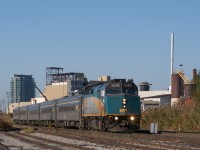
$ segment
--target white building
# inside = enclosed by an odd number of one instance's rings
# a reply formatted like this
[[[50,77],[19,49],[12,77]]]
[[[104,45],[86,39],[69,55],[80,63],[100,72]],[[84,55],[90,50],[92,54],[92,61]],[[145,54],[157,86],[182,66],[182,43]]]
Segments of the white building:
[[[171,91],[165,90],[167,91],[139,91],[139,93],[138,93],[141,99],[142,109],[142,111],[146,110],[150,108],[157,108],[164,105],[171,105]]]
[[[35,104],[45,102],[45,98],[43,97],[39,98],[31,98],[31,104]]]
[[[19,103],[10,103],[8,109],[5,111],[8,113],[13,113],[13,109],[17,108],[15,107],[28,106],[26,105],[31,105],[31,102],[21,102]]]

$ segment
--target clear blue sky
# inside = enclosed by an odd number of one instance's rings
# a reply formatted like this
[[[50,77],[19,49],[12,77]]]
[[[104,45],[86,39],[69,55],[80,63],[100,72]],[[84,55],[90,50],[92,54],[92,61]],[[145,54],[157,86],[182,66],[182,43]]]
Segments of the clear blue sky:
[[[86,76],[89,80],[94,80],[103,75],[109,75],[113,78],[133,78],[136,84],[145,81],[152,83],[151,90],[164,90],[168,88],[170,77],[170,33],[175,32],[175,69],[180,69],[179,64],[183,64],[182,68],[190,79],[193,68],[199,69],[200,51],[200,0],[162,0],[103,0],[99,1],[89,0],[53,0],[34,0],[30,1],[24,0],[0,0],[0,53],[0,98],[6,98],[6,92],[10,90],[10,81],[14,74],[32,74],[39,88],[43,90],[45,86],[46,77],[45,75],[46,67],[63,67],[65,72],[84,72]]]

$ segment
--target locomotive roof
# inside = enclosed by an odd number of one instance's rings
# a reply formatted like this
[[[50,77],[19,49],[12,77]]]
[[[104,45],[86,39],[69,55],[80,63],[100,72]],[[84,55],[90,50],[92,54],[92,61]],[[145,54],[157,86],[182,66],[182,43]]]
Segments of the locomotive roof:
[[[95,93],[100,90],[102,90],[106,88],[109,84],[110,83],[104,83],[102,84],[101,84],[97,86],[92,87],[90,90],[90,92],[93,91]]]

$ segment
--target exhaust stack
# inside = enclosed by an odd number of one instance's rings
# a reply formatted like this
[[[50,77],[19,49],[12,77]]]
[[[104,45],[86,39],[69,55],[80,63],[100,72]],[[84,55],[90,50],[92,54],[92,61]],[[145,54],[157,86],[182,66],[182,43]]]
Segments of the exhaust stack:
[[[181,84],[181,79],[179,75],[178,74],[174,74],[174,33],[171,33],[171,70],[170,74],[171,72],[170,76],[171,94],[171,106],[173,106],[177,104],[180,100]]]
[[[174,33],[171,33],[171,69],[170,80],[171,86],[172,84],[172,78],[171,80],[173,72],[174,70],[173,71],[174,67]]]

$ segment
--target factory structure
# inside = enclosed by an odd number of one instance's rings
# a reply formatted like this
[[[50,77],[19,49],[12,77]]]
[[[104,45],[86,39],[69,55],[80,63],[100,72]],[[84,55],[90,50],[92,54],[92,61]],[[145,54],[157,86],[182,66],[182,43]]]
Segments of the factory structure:
[[[63,97],[70,96],[74,94],[74,92],[78,92],[82,91],[82,89],[87,83],[87,78],[85,78],[84,73],[80,73],[74,72],[63,73],[63,68],[53,67],[47,67],[46,70],[46,86],[43,93],[46,97],[46,98],[50,100],[57,99]]]
[[[195,68],[193,71],[193,78],[194,79],[190,80],[187,78],[182,70],[176,71],[174,71],[174,33],[171,33],[171,54],[170,75],[170,87],[168,90],[160,91],[149,91],[151,83],[150,85],[148,82],[142,82],[139,86],[140,88],[139,95],[141,99],[142,109],[144,111],[150,108],[157,108],[161,106],[167,105],[172,106],[176,106],[177,103],[183,100],[185,100],[186,101],[191,99],[192,89],[194,85],[194,82],[193,82],[196,77],[197,73],[197,71]]]
[[[47,67],[46,70],[46,86],[43,92],[41,93],[45,98],[32,98],[31,100],[32,104],[43,102],[44,102],[46,97],[47,100],[52,100],[61,98],[69,96],[72,96],[76,94],[80,94],[82,91],[83,87],[87,85],[88,83],[88,81],[84,74],[85,73],[81,73],[73,72],[63,73],[63,68],[53,67]],[[100,76],[99,78],[98,76],[98,81],[110,81],[112,77],[108,76]]]
[[[171,85],[171,89],[160,91],[150,91],[150,84],[147,82],[143,82],[140,84],[139,85],[140,88],[139,95],[141,99],[142,109],[144,111],[150,108],[157,108],[165,105],[172,106],[176,106],[177,103],[181,101],[186,101],[191,100],[192,96],[192,90],[194,86],[194,82],[193,82],[196,77],[197,73],[197,71],[195,68],[193,71],[193,79],[191,80],[188,79],[185,75],[183,71],[181,71],[173,72],[171,76],[172,83]]]

